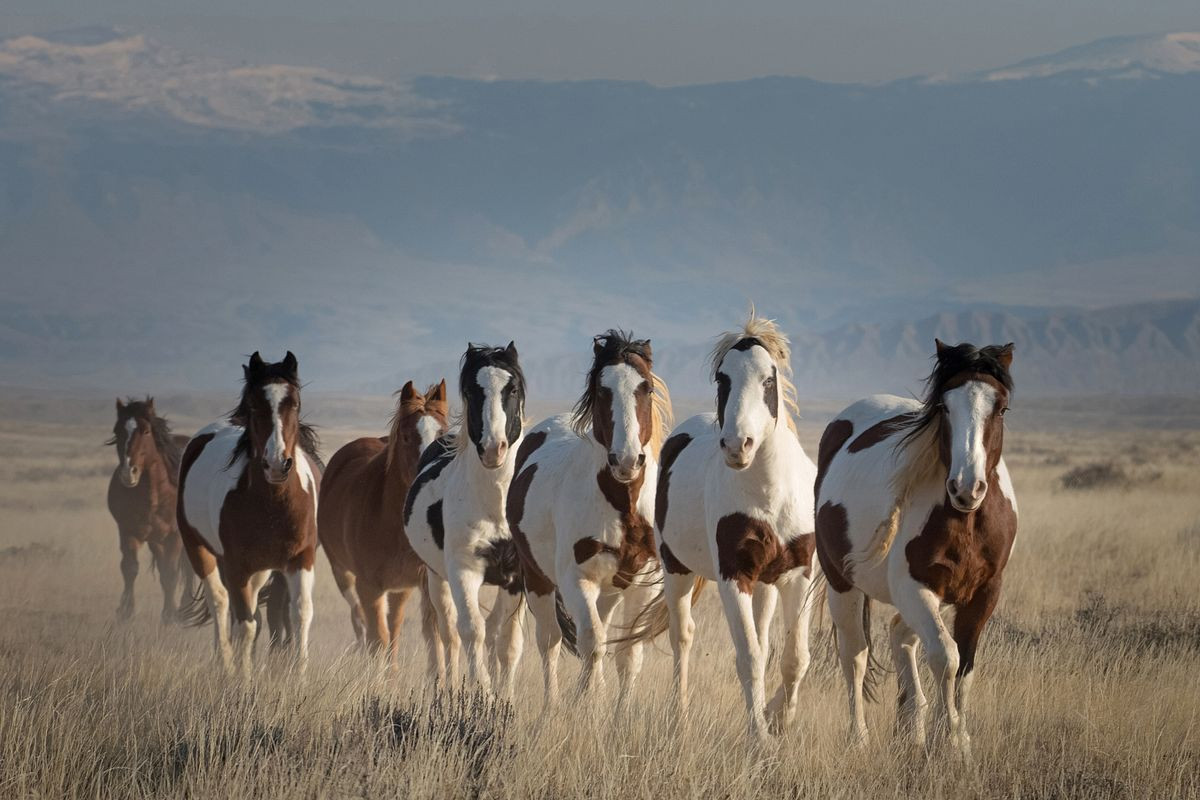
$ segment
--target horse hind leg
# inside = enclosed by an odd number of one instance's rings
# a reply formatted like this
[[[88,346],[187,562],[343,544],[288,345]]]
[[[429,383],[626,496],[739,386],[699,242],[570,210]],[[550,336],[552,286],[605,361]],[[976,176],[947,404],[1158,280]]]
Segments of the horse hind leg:
[[[852,588],[845,593],[839,592],[827,584],[827,602],[836,633],[839,660],[847,687],[850,716],[850,727],[849,736],[853,745],[864,746],[868,740],[868,732],[865,720],[864,699],[864,688],[869,662],[869,643],[863,619],[866,599],[862,592]]]
[[[687,714],[690,652],[695,636],[695,624],[691,611],[692,602],[691,598],[697,580],[689,573],[685,574],[665,573],[664,578],[664,601],[668,615],[669,635],[673,656],[678,708],[681,715]]]
[[[389,618],[388,623],[387,658],[392,671],[397,673],[399,666],[399,647],[406,606],[413,592],[413,588],[406,588],[398,591],[389,592],[388,599]]]
[[[169,552],[166,545],[160,543],[149,545],[159,574],[159,581],[163,596],[163,604],[160,616],[160,624],[167,625],[174,621],[177,614],[177,606],[175,598],[178,575],[179,560],[176,554]]]
[[[529,607],[536,624],[536,639],[543,666],[544,688],[544,708],[549,708],[557,704],[559,697],[557,672],[559,656],[563,636],[558,619],[555,594],[552,590],[542,596],[530,591],[527,598]]]
[[[178,600],[175,606],[175,614],[177,619],[181,617],[185,609],[190,602],[195,593],[195,573],[185,550],[180,542],[179,552],[176,561],[177,574],[182,576],[182,589],[178,596]]]

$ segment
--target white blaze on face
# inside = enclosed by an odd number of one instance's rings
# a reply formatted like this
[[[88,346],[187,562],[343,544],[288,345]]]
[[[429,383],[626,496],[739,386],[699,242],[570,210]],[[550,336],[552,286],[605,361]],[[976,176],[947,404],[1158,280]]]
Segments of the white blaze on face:
[[[599,384],[611,393],[612,425],[612,440],[610,444],[609,453],[616,458],[615,477],[624,480],[632,480],[643,462],[641,458],[644,451],[640,436],[640,427],[637,415],[637,389],[645,380],[635,368],[627,364],[618,364],[604,367],[599,377]]]
[[[730,350],[723,359],[720,369],[730,380],[730,390],[724,413],[724,424],[721,431],[727,459],[740,460],[745,466],[752,462],[759,446],[773,431],[778,422],[777,416],[772,416],[765,399],[765,391],[779,392],[778,386],[769,389],[766,383],[776,374],[774,361],[763,347],[755,345],[743,350]]]
[[[131,468],[130,455],[130,448],[134,436],[138,429],[138,424],[135,419],[131,418],[126,420],[125,427],[126,432],[125,441],[124,454],[121,466],[127,470]]]
[[[269,466],[277,467],[283,464],[287,457],[280,410],[280,405],[289,392],[290,387],[285,383],[276,382],[267,384],[263,388],[263,392],[271,412],[271,432],[266,442],[264,450],[264,458]]]
[[[987,423],[995,409],[997,395],[995,387],[974,379],[944,393],[942,398],[950,428],[950,463],[947,481],[947,491],[954,506],[963,512],[977,509],[982,503],[987,491],[987,455],[984,437]]]
[[[416,429],[419,440],[419,452],[422,453],[437,439],[441,432],[441,427],[437,419],[433,416],[428,414],[424,414],[418,420],[416,424]]]
[[[484,366],[476,374],[476,381],[482,391],[483,395],[481,419],[482,423],[480,444],[483,449],[485,466],[496,467],[502,460],[509,444],[506,437],[507,421],[503,406],[503,390],[513,376],[508,371],[494,366]]]

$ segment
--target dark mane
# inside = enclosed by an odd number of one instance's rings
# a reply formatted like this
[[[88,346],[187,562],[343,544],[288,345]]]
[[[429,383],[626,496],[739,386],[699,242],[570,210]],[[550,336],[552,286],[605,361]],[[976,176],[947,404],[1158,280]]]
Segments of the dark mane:
[[[574,406],[572,414],[572,427],[581,434],[591,423],[598,392],[600,373],[604,367],[617,363],[621,363],[631,356],[636,356],[645,361],[649,368],[652,364],[652,356],[649,340],[633,340],[633,334],[619,329],[611,329],[594,338],[594,359],[586,379],[585,390]]]
[[[124,406],[124,413],[118,416],[118,423],[125,418],[145,419],[149,425],[155,446],[163,457],[171,484],[177,486],[179,467],[183,449],[175,440],[171,433],[171,429],[167,418],[156,415],[153,409],[153,398],[148,395],[141,401],[127,396]],[[117,445],[117,433],[104,442],[108,445]]]
[[[512,344],[507,347],[494,347],[489,345],[470,343],[461,360],[459,382],[460,396],[465,407],[467,400],[466,389],[468,380],[485,366],[493,366],[506,370],[513,375],[516,389],[523,402],[526,395],[526,381]]]
[[[941,399],[949,382],[963,373],[974,373],[994,378],[1009,392],[1013,391],[1014,384],[1009,370],[1005,363],[1004,356],[1011,356],[1012,345],[991,345],[980,348],[965,342],[954,346],[943,346],[940,342],[933,369],[925,381],[925,392],[921,409],[913,414],[911,420],[901,425],[908,430],[897,443],[897,447],[904,447],[920,438],[922,434],[941,423]]]
[[[300,393],[301,385],[294,370],[286,367],[284,362],[264,364],[252,382],[247,374],[238,404],[228,415],[228,422],[244,429],[230,456],[227,466],[232,466],[241,455],[249,456],[251,445],[248,427],[250,412],[250,398],[252,390],[275,380],[281,380]],[[324,465],[319,453],[320,442],[315,427],[301,420],[298,423],[298,445],[316,462],[318,469],[323,470]]]

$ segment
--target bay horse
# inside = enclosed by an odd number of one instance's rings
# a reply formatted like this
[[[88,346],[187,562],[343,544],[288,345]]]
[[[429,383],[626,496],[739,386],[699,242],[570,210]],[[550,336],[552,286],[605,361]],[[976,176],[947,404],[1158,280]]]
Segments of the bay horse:
[[[460,362],[459,391],[463,406],[456,428],[424,451],[405,503],[404,524],[412,547],[428,567],[427,578],[443,641],[452,649],[465,642],[469,678],[487,692],[493,688],[489,667],[494,655],[497,680],[510,697],[523,643],[521,619],[523,588],[518,557],[505,515],[505,500],[524,430],[525,380],[513,341],[504,347],[470,344]],[[480,589],[485,584],[498,587],[497,598],[486,623],[480,608]]]
[[[593,339],[593,358],[584,391],[571,415],[553,416],[531,429],[518,450],[507,501],[507,519],[520,556],[528,602],[537,624],[537,642],[543,660],[546,704],[557,700],[557,659],[562,636],[557,590],[576,627],[578,653],[583,660],[578,689],[584,690],[600,676],[610,618],[619,602],[628,626],[653,596],[660,569],[652,531],[659,452],[672,420],[667,386],[653,373],[650,340],[638,340],[623,331],[610,330]],[[641,641],[634,640],[616,649],[620,687],[618,710],[624,706],[641,666]]]
[[[216,650],[226,670],[234,669],[234,652],[230,637],[230,607],[238,626],[240,670],[250,677],[259,593],[275,572],[284,574],[291,606],[291,625],[298,664],[302,670],[307,664],[308,632],[312,617],[313,566],[317,544],[316,515],[321,470],[315,431],[300,419],[301,407],[297,358],[289,350],[282,362],[266,363],[256,351],[243,368],[244,386],[239,403],[228,418],[203,428],[191,439],[182,457],[177,521],[189,559],[202,583],[209,614],[214,620]]]
[[[946,734],[952,745],[968,756],[970,743],[964,716],[980,636],[999,599],[1003,571],[1016,535],[1017,509],[1014,489],[1002,455],[1005,414],[1013,386],[1010,370],[1014,345],[977,347],[965,343],[950,347],[937,340],[935,364],[922,401],[881,394],[857,402],[838,414],[825,430],[820,443],[817,488],[817,553],[827,579],[827,600],[837,634],[838,652],[848,689],[851,741],[862,743],[868,738],[863,709],[863,690],[869,662],[869,601],[888,603],[898,610],[890,627],[890,643],[899,683],[897,730],[925,743],[925,702],[915,660],[922,645],[939,688],[938,731]],[[949,630],[941,612],[948,606],[956,610]]]
[[[352,624],[357,641],[376,650],[385,650],[394,667],[398,658],[399,637],[405,606],[413,591],[425,585],[425,566],[410,545],[404,528],[403,507],[421,454],[448,429],[447,387],[444,380],[421,394],[410,380],[401,389],[388,436],[359,438],[345,445],[332,456],[322,478],[318,508],[318,535],[331,565],[336,584],[350,606]],[[433,608],[425,607],[422,617],[425,639],[430,648],[430,670],[444,682],[445,668]]]
[[[161,620],[164,624],[176,620],[181,604],[192,595],[192,575],[185,562],[175,513],[180,457],[189,437],[172,434],[167,419],[156,414],[154,399],[148,396],[143,400],[116,398],[116,418],[112,437],[105,443],[116,447],[119,462],[110,480],[107,496],[108,508],[117,524],[124,588],[116,615],[122,620],[130,618],[134,611],[134,583],[139,570],[138,551],[144,543],[150,549],[163,594]],[[176,587],[181,566],[184,570],[183,592],[176,598]]]
[[[774,322],[752,313],[741,330],[721,335],[709,359],[716,388],[716,412],[697,415],[677,426],[664,445],[658,481],[655,515],[658,548],[664,571],[664,588],[634,632],[645,638],[669,628],[680,709],[686,711],[688,699],[688,665],[695,632],[691,608],[704,582],[716,582],[736,654],[736,667],[748,713],[750,734],[762,742],[794,720],[798,701],[798,685],[809,665],[809,589],[812,584],[814,539],[813,484],[817,469],[797,439],[793,417],[797,408],[790,363],[790,343]],[[782,651],[780,688],[767,709],[764,686],[771,621],[780,600],[783,606],[785,634]]]

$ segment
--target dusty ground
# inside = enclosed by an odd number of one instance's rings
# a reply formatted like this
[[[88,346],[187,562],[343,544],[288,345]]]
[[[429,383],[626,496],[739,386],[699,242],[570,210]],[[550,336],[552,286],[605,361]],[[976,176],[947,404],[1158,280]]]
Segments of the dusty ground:
[[[144,561],[136,617],[126,625],[113,621],[120,588],[116,529],[103,503],[115,455],[100,444],[109,431],[104,401],[79,424],[53,423],[71,403],[0,402],[0,484],[0,797],[394,796],[639,797],[1200,797],[1200,490],[1200,437],[1187,412],[1147,413],[1109,433],[1101,415],[1074,417],[1064,408],[1034,424],[1013,412],[1006,451],[1021,505],[1021,529],[998,613],[984,638],[969,721],[977,757],[973,765],[903,750],[891,741],[894,678],[885,681],[886,700],[869,709],[873,740],[864,752],[848,752],[842,683],[829,650],[828,622],[813,634],[814,666],[803,685],[800,722],[770,753],[748,748],[730,647],[714,592],[702,599],[693,668],[694,714],[684,725],[671,714],[671,667],[665,640],[648,653],[634,715],[614,720],[608,693],[544,717],[531,625],[516,706],[491,706],[463,697],[432,699],[414,613],[406,625],[403,666],[395,676],[348,649],[351,639],[345,608],[323,561],[318,568],[313,664],[305,681],[269,657],[253,686],[230,684],[214,670],[209,632],[158,626],[159,588]],[[1065,492],[1058,478],[1073,468],[1115,457],[1127,480],[1114,486]],[[327,416],[364,431],[382,431],[386,401],[357,404],[327,402]],[[811,412],[802,434],[811,453],[826,413]],[[327,454],[355,432],[348,426],[323,429]],[[178,409],[176,429],[186,432],[203,421],[195,407]],[[567,660],[560,676],[566,688],[577,667]]]

